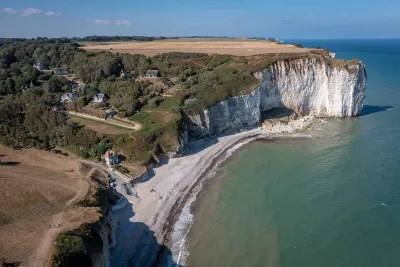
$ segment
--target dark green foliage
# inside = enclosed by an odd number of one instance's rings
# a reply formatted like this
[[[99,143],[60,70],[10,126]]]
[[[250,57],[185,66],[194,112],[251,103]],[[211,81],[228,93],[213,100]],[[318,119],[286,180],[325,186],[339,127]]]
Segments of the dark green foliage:
[[[52,266],[57,267],[68,267],[73,266],[82,267],[91,266],[91,263],[86,246],[82,237],[68,233],[65,233],[58,236],[57,239],[56,249],[53,255],[52,260]]]
[[[82,224],[79,228],[69,231],[63,233],[58,236],[56,242],[57,242],[56,247],[55,253],[53,254],[51,266],[55,266],[59,267],[63,266],[67,267],[74,266],[92,266],[92,264],[89,255],[93,255],[91,254],[96,253],[102,252],[103,242],[99,233],[101,230],[100,224],[102,220],[101,218],[100,221],[95,223],[86,223]]]
[[[75,37],[71,39],[72,41],[79,42],[114,42],[139,41],[150,41],[168,39],[165,37],[159,37],[139,36],[89,36],[85,37]]]
[[[213,69],[218,67],[232,60],[232,57],[228,55],[217,55],[210,61],[207,66],[209,69]]]
[[[115,169],[120,172],[124,174],[128,174],[130,172],[127,168],[123,166],[118,164],[119,165],[115,165]]]
[[[229,67],[220,67],[212,71],[203,71],[197,75],[187,80],[184,84],[187,89],[188,87],[186,98],[190,97],[192,100],[187,101],[184,110],[192,115],[197,114],[204,109],[212,106],[231,97],[236,96],[254,89],[258,82],[258,81],[254,76],[247,72],[239,73],[233,68]]]
[[[313,57],[318,63],[322,59],[333,68],[346,68],[350,71],[354,71],[353,65],[359,61],[341,61],[330,59],[324,49],[306,53],[270,54],[242,57],[188,53],[167,53],[149,58],[143,55],[134,55],[105,52],[97,53],[90,53],[80,49],[74,41],[97,41],[116,40],[120,37],[94,37],[84,39],[57,39],[39,38],[35,40],[11,39],[0,39],[0,142],[9,146],[38,147],[48,149],[61,146],[84,158],[98,159],[110,147],[127,157],[127,161],[140,161],[145,163],[162,153],[174,151],[179,144],[179,126],[182,113],[195,114],[231,97],[252,92],[259,82],[252,73],[262,70],[279,60],[288,61],[293,59]],[[118,110],[119,116],[125,116],[143,124],[142,129],[130,135],[105,136],[73,123],[69,123],[63,113],[53,110],[63,92],[71,92],[76,86],[62,77],[56,76],[50,71],[38,71],[32,65],[38,62],[53,67],[66,67],[86,83],[85,87],[76,93],[78,97],[69,108],[81,111],[89,105],[95,93],[102,92],[108,97],[110,106]],[[161,78],[149,80],[136,78],[144,75],[149,68],[159,70]],[[173,88],[174,97],[163,97],[166,87]]]

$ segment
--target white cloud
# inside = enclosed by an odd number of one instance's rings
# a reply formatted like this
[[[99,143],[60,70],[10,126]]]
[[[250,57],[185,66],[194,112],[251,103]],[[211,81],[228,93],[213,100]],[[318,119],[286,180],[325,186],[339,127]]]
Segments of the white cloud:
[[[95,20],[94,23],[97,24],[109,24],[110,22],[110,20]]]
[[[4,8],[3,11],[4,12],[11,14],[16,14],[17,12],[17,11],[11,8]]]
[[[47,11],[45,14],[48,16],[60,16],[61,14],[62,13],[58,13],[51,11]]]
[[[22,14],[22,16],[26,16],[35,15],[41,14],[43,12],[39,9],[31,8],[24,10]]]
[[[116,23],[118,26],[123,25],[129,26],[132,24],[127,20],[116,20]]]

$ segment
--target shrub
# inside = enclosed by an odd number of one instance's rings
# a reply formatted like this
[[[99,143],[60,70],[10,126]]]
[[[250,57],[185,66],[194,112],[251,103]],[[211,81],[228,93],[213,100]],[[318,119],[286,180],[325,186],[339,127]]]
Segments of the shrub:
[[[59,235],[57,239],[56,250],[52,258],[52,267],[63,267],[76,266],[78,267],[91,266],[91,262],[86,248],[83,240],[81,237],[66,233]]]
[[[128,174],[130,172],[127,168],[123,166],[118,164],[119,165],[115,165],[115,169],[120,172],[124,174]]]

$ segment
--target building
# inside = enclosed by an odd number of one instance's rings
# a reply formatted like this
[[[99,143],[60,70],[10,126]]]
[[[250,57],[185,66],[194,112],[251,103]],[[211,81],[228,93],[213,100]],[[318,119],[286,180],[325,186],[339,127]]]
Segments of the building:
[[[67,68],[63,67],[64,68],[55,68],[54,70],[54,74],[57,75],[69,75],[70,73],[70,72]]]
[[[157,78],[159,75],[159,71],[157,70],[147,70],[146,74],[146,78]]]
[[[66,102],[70,102],[77,98],[77,96],[75,94],[71,93],[64,93],[61,97],[60,102],[62,103]]]
[[[110,149],[106,151],[103,157],[107,165],[111,166],[119,163],[119,159],[118,155],[112,150]]]
[[[34,63],[33,66],[34,67],[38,70],[41,71],[50,69],[47,67],[49,66],[44,65],[40,63]]]
[[[102,93],[96,93],[93,98],[93,103],[99,104],[102,103],[106,103],[107,101],[107,100],[106,96]]]

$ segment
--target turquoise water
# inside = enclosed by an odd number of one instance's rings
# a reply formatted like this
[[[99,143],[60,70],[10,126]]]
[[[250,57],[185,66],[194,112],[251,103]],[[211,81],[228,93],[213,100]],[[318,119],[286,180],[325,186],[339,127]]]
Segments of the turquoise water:
[[[295,42],[311,47],[321,46],[337,52],[337,58],[359,58],[367,65],[368,79],[366,105],[363,115],[357,118],[338,120],[333,119],[314,126],[306,138],[259,141],[244,146],[220,168],[216,177],[207,185],[196,203],[194,222],[189,237],[188,266],[252,266],[315,267],[400,266],[400,109],[400,40],[318,40],[308,41],[300,40]]]

